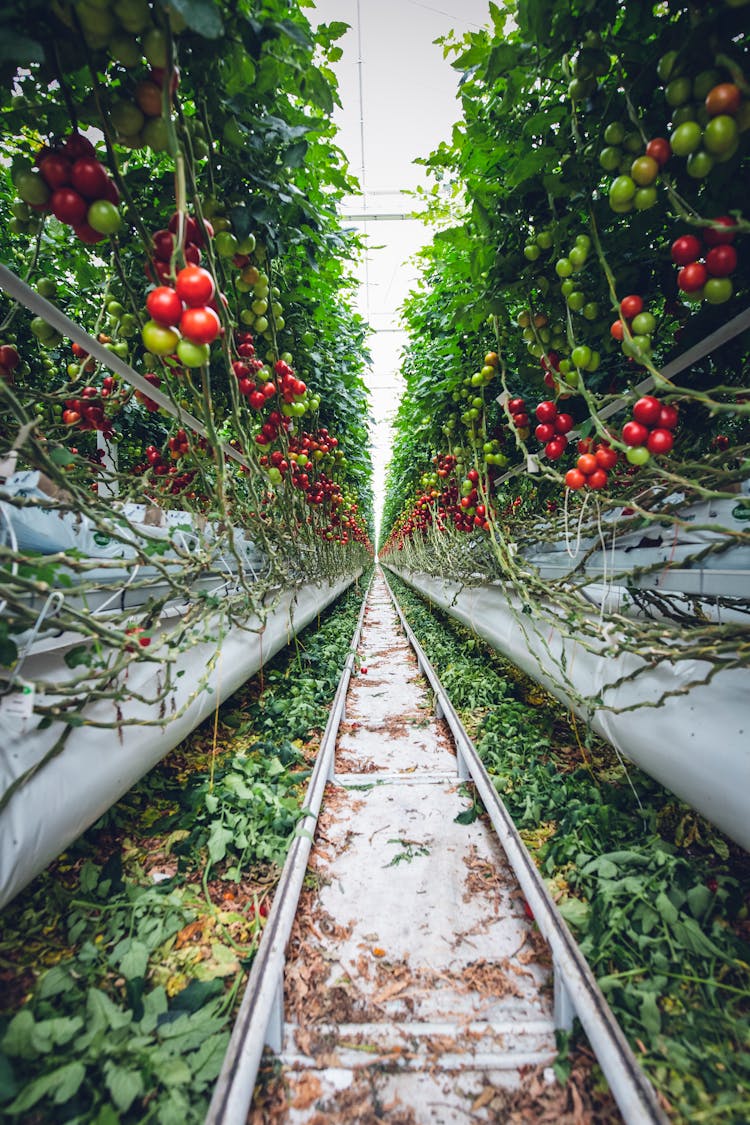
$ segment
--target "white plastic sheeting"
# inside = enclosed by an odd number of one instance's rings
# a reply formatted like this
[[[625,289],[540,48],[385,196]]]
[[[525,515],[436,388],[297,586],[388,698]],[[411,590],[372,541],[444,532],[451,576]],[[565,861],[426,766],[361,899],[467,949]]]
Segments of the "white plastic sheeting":
[[[232,628],[217,647],[215,640],[197,644],[176,656],[173,672],[174,690],[164,703],[164,714],[177,713],[177,717],[163,726],[159,724],[161,705],[142,702],[133,696],[155,697],[164,678],[159,663],[139,663],[128,670],[127,690],[131,697],[123,708],[128,724],[119,731],[83,726],[73,729],[62,752],[18,788],[0,814],[0,906],[4,905],[216,708],[335,599],[356,579],[354,574],[331,584],[310,584],[281,594],[261,633],[259,619],[250,617],[243,628]],[[42,731],[28,730],[25,721],[4,715],[0,732],[0,794],[6,794],[16,779],[42,760],[61,733],[60,723]],[[62,679],[70,675],[57,654],[41,654],[37,662],[32,656],[23,669],[26,681]],[[81,713],[84,721],[116,722],[114,703],[100,700]],[[179,616],[160,625],[168,633],[163,643],[169,645],[169,631],[181,625]],[[199,690],[199,683],[208,671],[208,690]]]
[[[619,752],[695,808],[746,849],[750,850],[750,669],[720,671],[709,684],[690,688],[687,694],[667,698],[661,706],[640,706],[631,711],[611,710],[658,702],[665,692],[680,690],[705,677],[711,666],[696,660],[676,660],[642,672],[632,683],[612,687],[619,678],[645,667],[645,662],[633,652],[611,660],[586,650],[566,628],[555,625],[556,608],[550,603],[529,614],[520,599],[497,583],[468,587],[430,575],[389,567],[414,589],[474,631],[570,707],[574,696],[601,699],[601,705],[587,713],[576,705],[576,711]]]

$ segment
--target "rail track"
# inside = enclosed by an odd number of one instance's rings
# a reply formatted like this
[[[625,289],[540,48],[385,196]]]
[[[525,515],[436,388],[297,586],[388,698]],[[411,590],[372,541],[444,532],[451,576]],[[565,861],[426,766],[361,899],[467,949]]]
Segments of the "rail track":
[[[308,816],[289,853],[207,1117],[207,1125],[239,1125],[247,1121],[264,1048],[278,1064],[273,1122],[392,1121],[397,1125],[492,1120],[492,1091],[513,1088],[532,1067],[552,1081],[556,1029],[571,1029],[575,1016],[581,1021],[625,1123],[665,1123],[667,1119],[497,793],[443,687],[404,618],[383,575],[378,573],[367,595],[326,728],[304,806]],[[488,815],[470,822],[467,783],[471,781]]]

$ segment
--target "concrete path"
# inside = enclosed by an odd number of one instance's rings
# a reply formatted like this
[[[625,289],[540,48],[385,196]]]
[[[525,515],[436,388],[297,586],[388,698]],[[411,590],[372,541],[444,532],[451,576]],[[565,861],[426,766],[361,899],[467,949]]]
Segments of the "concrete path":
[[[555,1055],[550,974],[543,944],[524,914],[521,894],[490,826],[482,819],[465,826],[454,819],[472,805],[468,792],[457,780],[456,756],[445,723],[435,718],[431,698],[380,577],[376,577],[369,598],[359,652],[362,668],[351,684],[337,748],[335,784],[328,787],[288,955],[285,979],[285,1032],[281,1067],[289,1105],[282,1120],[297,1124],[387,1122],[403,1125],[484,1121],[493,1088],[518,1084],[524,1068],[550,1062]]]

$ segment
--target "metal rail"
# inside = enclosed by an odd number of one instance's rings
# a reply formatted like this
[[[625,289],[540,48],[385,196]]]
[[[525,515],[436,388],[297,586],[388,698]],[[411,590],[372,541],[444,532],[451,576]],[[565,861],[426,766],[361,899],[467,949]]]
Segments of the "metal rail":
[[[420,670],[430,684],[435,696],[437,715],[446,719],[456,744],[459,777],[473,781],[541,932],[551,949],[554,969],[554,1019],[556,1027],[570,1029],[576,1015],[583,1026],[627,1125],[668,1125],[668,1118],[659,1105],[654,1089],[640,1066],[602,993],[586,960],[567,926],[535,865],[459,717],[444,690],[438,677],[408,623],[383,572],[385,583],[408,640],[415,652]]]
[[[368,585],[348,654],[329,715],[305,798],[303,828],[295,838],[286,859],[258,952],[255,958],[204,1125],[245,1125],[263,1050],[266,1044],[279,1054],[283,1027],[283,975],[286,950],[296,913],[326,783],[332,779],[337,735],[345,710],[346,696],[362,629],[369,590]]]

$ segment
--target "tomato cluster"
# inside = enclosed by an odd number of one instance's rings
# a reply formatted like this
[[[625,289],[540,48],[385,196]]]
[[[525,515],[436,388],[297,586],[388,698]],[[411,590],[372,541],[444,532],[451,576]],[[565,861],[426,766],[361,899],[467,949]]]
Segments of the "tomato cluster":
[[[549,460],[557,460],[562,457],[568,444],[567,434],[574,428],[574,418],[569,413],[559,413],[555,401],[545,400],[537,405],[535,412],[538,423],[535,429],[535,435],[538,441],[544,445],[544,453]]]
[[[608,486],[609,480],[609,471],[614,468],[618,460],[618,452],[605,442],[597,442],[593,444],[587,439],[579,443],[579,454],[575,468],[570,469],[565,475],[565,481],[566,487],[574,491],[585,487],[595,490],[600,490]]]
[[[710,304],[721,304],[730,299],[733,293],[731,276],[738,264],[738,255],[733,245],[735,220],[729,216],[720,216],[713,220],[713,224],[702,229],[702,239],[693,233],[684,234],[674,240],[670,250],[672,261],[679,267],[677,277],[678,288],[692,300],[705,300]]]
[[[94,244],[117,232],[120,227],[119,192],[106,167],[98,160],[94,146],[88,139],[78,132],[73,132],[59,145],[41,147],[35,158],[36,169],[17,169],[14,173],[14,182],[20,198],[35,210],[51,212],[59,221],[71,227],[81,242]]]
[[[112,376],[107,376],[103,379],[101,388],[89,385],[83,388],[78,397],[66,399],[62,416],[63,424],[85,431],[96,430],[102,432],[105,438],[111,438],[113,434],[112,419],[105,412],[107,401],[117,389],[117,380]]]
[[[637,400],[632,409],[632,419],[622,427],[622,440],[629,447],[626,453],[627,460],[634,465],[646,464],[651,455],[659,456],[670,452],[674,443],[674,431],[680,419],[676,406],[662,403],[656,396],[646,395]]]
[[[176,355],[181,363],[190,368],[204,366],[209,360],[210,345],[218,338],[222,328],[214,301],[215,287],[212,275],[198,264],[189,264],[177,272],[174,286],[163,284],[152,289],[147,296],[146,305],[150,318],[142,329],[142,338],[147,351],[159,356]]]

